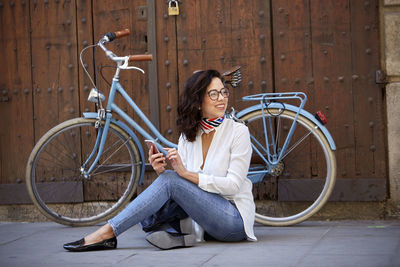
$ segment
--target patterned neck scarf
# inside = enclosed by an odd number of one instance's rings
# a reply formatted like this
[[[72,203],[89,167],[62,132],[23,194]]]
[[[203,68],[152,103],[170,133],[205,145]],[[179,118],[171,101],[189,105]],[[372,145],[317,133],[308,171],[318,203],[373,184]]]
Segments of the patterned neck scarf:
[[[203,131],[204,133],[208,134],[211,132],[222,123],[225,117],[226,116],[222,116],[222,117],[215,118],[213,119],[209,119],[203,118],[200,123],[200,127]]]

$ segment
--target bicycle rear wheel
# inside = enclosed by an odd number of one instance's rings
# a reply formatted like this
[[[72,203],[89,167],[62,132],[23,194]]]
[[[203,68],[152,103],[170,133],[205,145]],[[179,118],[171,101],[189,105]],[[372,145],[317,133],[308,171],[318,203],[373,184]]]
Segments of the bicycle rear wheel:
[[[315,123],[300,114],[297,120],[297,125],[286,153],[280,162],[273,167],[273,174],[266,174],[262,181],[253,185],[253,193],[256,205],[256,221],[262,224],[276,226],[286,226],[299,223],[307,219],[321,209],[328,199],[334,187],[336,176],[336,160],[335,155],[324,135]],[[273,108],[263,110],[266,118],[268,138],[276,142],[276,148],[270,145],[271,154],[279,152],[282,148],[296,115],[294,112]],[[251,134],[266,148],[262,110],[257,110],[239,118],[246,123]],[[267,170],[268,168],[263,159],[253,150],[250,169]],[[263,152],[262,155],[267,158],[267,153]]]
[[[39,141],[34,148],[28,161],[26,172],[26,178],[27,188],[33,202],[45,216],[52,220],[65,225],[77,226],[92,225],[103,221],[115,215],[129,202],[136,191],[142,168],[141,158],[136,144],[128,134],[118,126],[111,123],[103,153],[96,167],[93,171],[89,179],[82,178],[80,169],[94,148],[98,131],[95,127],[95,119],[76,118],[60,124],[48,131]]]

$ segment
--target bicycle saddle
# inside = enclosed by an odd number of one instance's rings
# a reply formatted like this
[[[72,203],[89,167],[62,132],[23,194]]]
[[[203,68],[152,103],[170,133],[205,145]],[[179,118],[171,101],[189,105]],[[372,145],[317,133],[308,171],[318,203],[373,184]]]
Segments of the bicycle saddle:
[[[223,77],[224,76],[229,76],[233,74],[233,73],[241,68],[241,66],[235,66],[227,70],[221,71]]]
[[[241,66],[235,66],[231,68],[222,72],[222,76],[223,76],[225,80],[225,84],[226,83],[232,84],[230,85],[235,88],[239,86],[240,82],[242,81],[241,76],[241,72],[240,70]]]

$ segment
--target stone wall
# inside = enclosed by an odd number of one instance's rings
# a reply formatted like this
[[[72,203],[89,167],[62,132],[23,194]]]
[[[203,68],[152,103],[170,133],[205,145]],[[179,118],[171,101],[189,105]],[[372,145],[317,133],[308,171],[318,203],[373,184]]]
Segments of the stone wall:
[[[385,89],[386,105],[387,122],[388,162],[389,178],[390,198],[387,204],[387,213],[388,217],[396,218],[400,218],[400,0],[384,0],[381,6],[381,25],[382,59],[382,68],[386,74],[386,78],[387,84]]]

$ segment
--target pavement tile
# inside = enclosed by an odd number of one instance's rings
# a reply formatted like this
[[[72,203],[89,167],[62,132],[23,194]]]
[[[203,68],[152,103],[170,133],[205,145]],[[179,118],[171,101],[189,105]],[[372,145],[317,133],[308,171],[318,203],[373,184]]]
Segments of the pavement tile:
[[[310,255],[306,257],[301,261],[294,266],[302,267],[313,266],[336,267],[356,267],[360,266],[365,267],[377,267],[390,266],[388,257],[382,257],[382,255],[347,255],[349,254],[343,255],[339,254],[335,255],[331,254],[332,255]]]
[[[364,236],[355,235],[341,236],[335,236],[334,233],[329,233],[329,235],[325,236],[324,239],[317,243],[310,253],[311,254],[338,254],[343,255],[347,254],[350,255],[354,254],[358,255],[381,254],[393,254],[399,239],[399,236],[377,236],[365,234]]]

